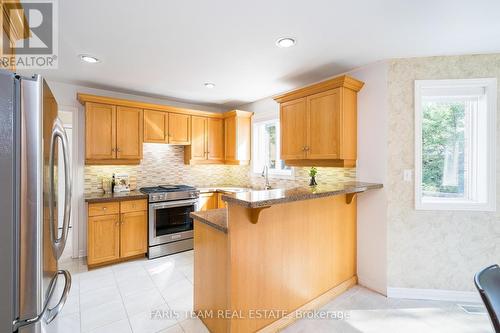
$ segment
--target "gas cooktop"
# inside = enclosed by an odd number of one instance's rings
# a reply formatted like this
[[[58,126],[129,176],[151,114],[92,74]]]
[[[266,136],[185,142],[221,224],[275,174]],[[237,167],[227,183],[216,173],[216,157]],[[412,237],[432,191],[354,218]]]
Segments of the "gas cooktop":
[[[187,199],[194,198],[198,198],[199,192],[195,187],[184,185],[161,185],[153,187],[144,187],[139,189],[143,193],[148,194],[149,202],[155,202]]]

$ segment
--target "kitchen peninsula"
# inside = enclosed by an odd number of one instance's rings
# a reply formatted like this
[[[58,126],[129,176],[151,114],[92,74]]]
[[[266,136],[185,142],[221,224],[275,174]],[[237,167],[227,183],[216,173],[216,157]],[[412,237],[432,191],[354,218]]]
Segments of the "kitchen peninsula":
[[[303,187],[260,191],[252,191],[223,195],[227,208],[191,213],[194,220],[194,310],[203,313],[212,311],[213,315],[201,318],[211,332],[238,332],[275,331],[293,322],[294,312],[315,309],[356,284],[356,194],[367,190],[381,188],[381,184],[346,182],[328,186]]]

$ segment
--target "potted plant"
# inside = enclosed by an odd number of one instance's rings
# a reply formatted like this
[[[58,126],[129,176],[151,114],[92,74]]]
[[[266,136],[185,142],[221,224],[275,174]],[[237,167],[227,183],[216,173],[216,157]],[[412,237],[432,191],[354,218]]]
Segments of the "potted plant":
[[[316,167],[311,167],[309,171],[309,176],[311,177],[310,181],[309,186],[316,186],[317,184],[316,180],[315,179],[316,174],[317,176],[317,172],[318,172]]]

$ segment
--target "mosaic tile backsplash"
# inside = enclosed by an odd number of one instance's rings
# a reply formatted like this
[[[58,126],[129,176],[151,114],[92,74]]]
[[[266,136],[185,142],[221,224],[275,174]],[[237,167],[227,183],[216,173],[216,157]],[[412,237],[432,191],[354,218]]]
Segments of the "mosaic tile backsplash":
[[[143,159],[140,165],[125,166],[85,165],[85,180],[84,185],[85,193],[102,192],[102,177],[111,177],[113,173],[125,173],[129,174],[131,190],[146,186],[154,186],[162,184],[186,184],[201,187],[208,187],[216,185],[248,186],[263,187],[266,181],[259,175],[251,172],[251,167],[247,166],[219,165],[184,165],[184,147],[159,144],[143,144]],[[341,181],[355,180],[356,176],[355,168],[318,168],[317,184],[329,184]],[[287,188],[309,184],[308,168],[294,168],[294,179],[277,179],[271,178],[270,182],[273,187]]]

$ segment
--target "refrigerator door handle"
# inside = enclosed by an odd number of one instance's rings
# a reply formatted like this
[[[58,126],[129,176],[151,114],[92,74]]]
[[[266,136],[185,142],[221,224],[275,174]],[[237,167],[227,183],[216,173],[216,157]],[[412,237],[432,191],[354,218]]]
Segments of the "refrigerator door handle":
[[[71,277],[70,273],[66,270],[59,270],[50,282],[49,286],[47,290],[46,300],[41,313],[34,317],[29,319],[15,320],[13,323],[13,332],[17,332],[19,328],[37,323],[43,318],[45,318],[45,322],[48,324],[59,314],[63,307],[67,299],[71,286]],[[49,307],[49,303],[54,293],[59,275],[63,275],[65,278],[65,285],[61,297],[56,306],[52,308]]]
[[[59,118],[55,119],[53,126],[50,146],[49,167],[50,178],[49,185],[49,220],[51,232],[52,248],[56,259],[59,259],[64,249],[68,234],[71,211],[71,186],[70,171],[68,147],[68,139],[62,123]],[[58,238],[58,226],[54,223],[56,223],[54,208],[55,204],[55,188],[54,179],[55,149],[57,142],[57,138],[61,139],[64,164],[65,183],[64,204],[63,227],[61,237]]]
[[[57,275],[63,275],[65,279],[65,285],[60,299],[57,304],[53,307],[51,308],[47,308],[47,311],[45,315],[45,320],[46,324],[48,324],[53,321],[60,312],[62,309],[67,299],[71,286],[72,281],[70,273],[66,270],[59,270]]]

